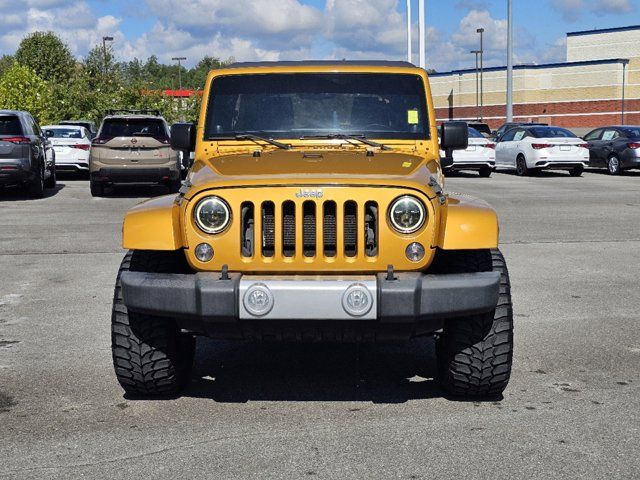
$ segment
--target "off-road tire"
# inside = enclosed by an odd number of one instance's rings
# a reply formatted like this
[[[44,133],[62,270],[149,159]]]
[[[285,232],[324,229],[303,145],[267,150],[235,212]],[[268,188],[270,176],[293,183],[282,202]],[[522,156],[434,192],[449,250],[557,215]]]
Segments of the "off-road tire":
[[[481,167],[478,172],[479,176],[483,178],[489,178],[491,175],[493,171],[490,167]]]
[[[444,252],[439,261],[447,273],[463,273],[489,271],[497,271],[501,273],[499,298],[497,308],[492,312],[447,320],[437,343],[438,371],[441,386],[450,395],[464,399],[489,399],[499,397],[506,387],[511,373],[513,350],[513,318],[509,276],[505,261],[500,251],[494,250]]]
[[[45,182],[44,177],[44,166],[41,164],[39,167],[39,172],[34,179],[29,182],[28,187],[28,193],[30,197],[35,198],[42,198],[44,195]]]
[[[104,196],[104,184],[96,181],[90,180],[90,191],[92,196],[95,197],[100,197]]]
[[[51,174],[49,178],[45,180],[44,185],[45,188],[52,189],[56,187],[57,183],[57,178],[55,164],[53,164],[51,168]]]
[[[527,166],[525,158],[522,156],[518,156],[516,160],[516,175],[521,176],[528,176],[530,175],[530,171],[528,167]]]
[[[180,392],[190,379],[195,349],[195,341],[194,336],[181,332],[173,319],[152,316],[128,311],[123,302],[120,279],[122,273],[128,271],[138,271],[162,273],[185,273],[185,259],[181,252],[164,252],[130,251],[123,260],[118,275],[115,288],[112,313],[112,354],[116,376],[120,384],[127,394],[134,396],[168,396]]]
[[[576,167],[575,167],[569,171],[570,176],[575,177],[581,177],[584,171],[584,167],[581,165]]]

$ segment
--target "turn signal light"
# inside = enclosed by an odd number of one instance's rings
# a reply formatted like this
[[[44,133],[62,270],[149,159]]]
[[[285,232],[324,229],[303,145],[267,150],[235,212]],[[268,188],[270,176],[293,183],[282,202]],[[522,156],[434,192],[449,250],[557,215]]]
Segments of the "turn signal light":
[[[554,145],[548,144],[538,144],[534,143],[533,145],[532,143],[532,147],[537,150],[548,148],[550,148]]]
[[[583,144],[579,144],[578,147],[587,149],[589,148],[589,144],[587,143],[581,143]]]
[[[87,151],[90,149],[90,145],[84,144],[75,144],[77,145],[73,145],[73,149],[74,148],[82,150]]]

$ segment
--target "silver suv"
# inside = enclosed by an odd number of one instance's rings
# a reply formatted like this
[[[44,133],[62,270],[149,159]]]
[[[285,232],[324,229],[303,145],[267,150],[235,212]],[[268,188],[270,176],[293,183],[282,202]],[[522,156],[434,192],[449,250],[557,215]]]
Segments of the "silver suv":
[[[177,192],[181,183],[181,171],[178,153],[170,146],[170,130],[167,123],[158,111],[138,110],[120,110],[109,112],[104,119],[96,137],[92,143],[90,159],[90,188],[93,196],[102,196],[106,185],[126,183],[150,183],[167,185],[172,192]]]
[[[45,188],[54,188],[56,183],[55,156],[51,144],[31,114],[22,111],[0,110],[0,185],[16,184],[24,187],[32,197],[43,197]]]

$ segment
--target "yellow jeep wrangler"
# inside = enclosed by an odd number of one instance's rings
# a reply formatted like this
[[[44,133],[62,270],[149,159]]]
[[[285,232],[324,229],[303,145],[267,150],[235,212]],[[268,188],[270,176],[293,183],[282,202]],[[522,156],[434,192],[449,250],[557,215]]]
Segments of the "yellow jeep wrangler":
[[[178,393],[190,379],[196,335],[228,339],[359,342],[401,340],[436,334],[439,381],[448,394],[465,398],[495,397],[507,387],[512,363],[513,328],[510,286],[506,265],[498,248],[498,224],[495,212],[485,202],[444,192],[442,166],[451,161],[452,150],[468,147],[467,124],[454,121],[441,125],[439,142],[427,72],[404,62],[292,62],[235,64],[208,74],[199,124],[177,124],[170,132],[173,149],[195,152],[195,161],[178,195],[155,198],[132,208],[123,222],[123,247],[128,249],[116,281],[112,320],[112,348],[116,375],[125,392],[135,395],[165,395]],[[440,159],[439,147],[448,153]]]

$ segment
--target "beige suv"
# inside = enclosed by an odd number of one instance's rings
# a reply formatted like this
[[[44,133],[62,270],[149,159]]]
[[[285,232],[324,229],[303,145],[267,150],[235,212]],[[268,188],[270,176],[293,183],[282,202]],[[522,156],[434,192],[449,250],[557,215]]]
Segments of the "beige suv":
[[[139,110],[119,110],[108,112],[92,144],[90,159],[90,188],[93,196],[102,196],[106,185],[128,183],[145,184],[164,184],[174,193],[180,188],[181,174],[178,153],[170,147],[170,130],[167,123],[159,111]]]

